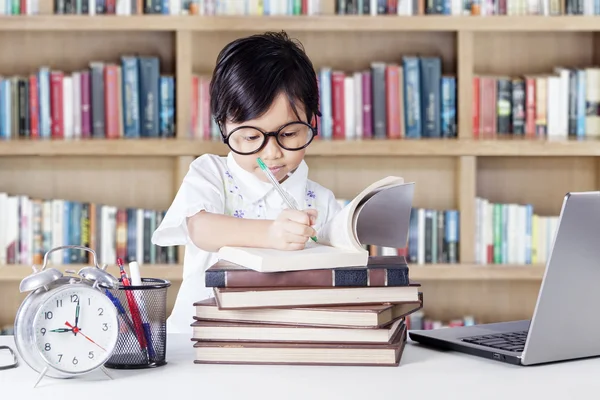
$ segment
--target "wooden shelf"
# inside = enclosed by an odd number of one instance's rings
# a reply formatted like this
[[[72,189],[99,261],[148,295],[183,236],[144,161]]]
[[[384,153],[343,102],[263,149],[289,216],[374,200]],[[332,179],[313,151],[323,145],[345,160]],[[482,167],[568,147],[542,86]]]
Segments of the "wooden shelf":
[[[534,16],[425,16],[362,16],[344,15],[296,16],[160,16],[145,15],[135,16],[113,16],[103,15],[91,16],[63,15],[39,15],[35,16],[0,16],[0,31],[168,31],[229,32],[254,32],[285,29],[290,32],[353,32],[384,31],[471,32],[515,31],[530,32],[541,32],[545,31],[566,32],[600,31],[600,16],[558,16],[554,17]]]
[[[409,268],[411,280],[419,281],[434,280],[438,281],[445,280],[490,280],[527,281],[529,280],[538,281],[542,279],[545,267],[540,265],[477,265],[459,264],[437,265],[433,264],[427,265],[417,265],[411,264]]]
[[[534,280],[541,280],[544,270],[544,266],[532,265],[493,265],[439,264],[416,265],[410,264],[410,278],[416,281],[437,280],[509,280],[513,281]],[[182,281],[182,265],[140,265],[142,277],[148,277],[165,279],[175,282]],[[0,267],[0,281],[19,281],[32,272],[31,267],[20,265],[5,265]],[[56,267],[64,273],[68,269],[76,272],[85,265],[63,265]],[[110,266],[107,270],[116,277],[120,276],[117,266]]]
[[[182,266],[177,264],[169,265],[156,264],[152,265],[140,265],[140,270],[142,278],[156,278],[165,279],[174,282],[178,282],[182,280]],[[0,268],[0,282],[19,282],[25,277],[29,275],[33,272],[31,266],[19,265],[2,265]],[[86,265],[62,265],[58,266],[48,265],[47,268],[53,267],[58,269],[64,274],[66,270],[78,271]],[[108,266],[107,271],[116,277],[119,277],[119,270],[117,266]]]
[[[561,140],[499,139],[481,140],[459,139],[430,139],[423,138],[413,140],[409,139],[393,140],[358,140],[354,141],[336,140],[316,140],[307,150],[307,155],[314,156],[476,156],[600,156],[600,140]],[[228,154],[228,149],[222,142],[184,139],[89,139],[87,140],[14,140],[0,141],[0,156],[176,156],[198,156],[205,153],[210,153],[224,155]]]
[[[55,198],[161,210],[168,208],[195,157],[208,153],[225,155],[230,151],[222,142],[186,139],[191,118],[192,74],[211,74],[218,52],[233,39],[259,32],[284,30],[302,42],[316,69],[327,67],[348,72],[364,70],[374,61],[397,64],[405,54],[440,56],[443,73],[456,77],[458,139],[326,140],[319,138],[307,149],[312,179],[330,190],[339,198],[350,199],[374,181],[393,174],[418,183],[413,202],[415,207],[439,210],[457,209],[460,213],[459,257],[463,265],[411,265],[411,278],[424,282],[427,316],[442,319],[472,315],[479,320],[496,321],[529,317],[534,307],[544,269],[541,265],[476,265],[476,197],[487,198],[490,202],[532,204],[537,215],[557,216],[565,192],[595,190],[600,182],[600,139],[556,140],[505,137],[473,140],[473,77],[478,74],[515,76],[550,73],[556,66],[577,67],[600,64],[600,16],[361,16],[328,14],[317,16],[242,16],[98,15],[94,16],[68,15],[0,16],[0,30],[6,38],[2,43],[4,54],[20,54],[20,58],[7,59],[2,67],[3,76],[30,74],[44,64],[63,71],[78,71],[94,60],[117,63],[123,54],[155,54],[161,61],[161,73],[175,76],[177,138],[46,140],[0,139],[0,191],[37,198]],[[0,307],[0,323],[11,322],[20,301],[18,282],[32,271],[28,266],[0,265],[0,290],[6,300]],[[169,304],[173,305],[182,277],[182,265],[142,265],[142,275],[172,280]],[[67,265],[58,268],[78,271],[83,265]],[[334,9],[335,0],[327,0],[329,13]],[[185,252],[179,247],[180,261]]]

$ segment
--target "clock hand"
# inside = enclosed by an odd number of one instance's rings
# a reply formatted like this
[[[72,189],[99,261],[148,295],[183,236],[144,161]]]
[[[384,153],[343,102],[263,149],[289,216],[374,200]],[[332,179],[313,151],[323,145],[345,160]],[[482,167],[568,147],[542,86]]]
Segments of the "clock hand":
[[[62,328],[58,328],[56,329],[51,330],[48,332],[55,332],[60,333],[71,332],[74,330],[72,329]]]
[[[79,314],[80,310],[80,304],[79,297],[78,297],[76,309],[75,322],[75,327],[78,327]],[[75,336],[77,335],[77,331],[73,330]]]
[[[72,326],[69,322],[65,322],[65,325],[71,328],[73,328],[72,329],[74,333],[79,333],[85,338],[92,343],[99,347],[106,352],[106,350],[101,346],[95,342],[90,338],[80,331],[79,328],[75,327]]]

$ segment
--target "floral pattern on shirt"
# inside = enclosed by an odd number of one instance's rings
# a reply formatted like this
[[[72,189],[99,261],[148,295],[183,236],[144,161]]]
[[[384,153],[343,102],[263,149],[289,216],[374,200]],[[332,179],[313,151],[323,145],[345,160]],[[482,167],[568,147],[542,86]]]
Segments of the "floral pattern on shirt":
[[[252,218],[261,219],[265,217],[265,206],[263,198],[254,204],[245,201],[239,187],[236,183],[234,177],[229,170],[224,173],[226,178],[224,181],[225,203],[225,214],[231,216],[238,218]],[[305,205],[300,205],[300,207],[304,207],[312,209],[317,209],[320,213],[326,210],[319,210],[318,201],[315,190],[312,190],[307,183],[305,199]]]

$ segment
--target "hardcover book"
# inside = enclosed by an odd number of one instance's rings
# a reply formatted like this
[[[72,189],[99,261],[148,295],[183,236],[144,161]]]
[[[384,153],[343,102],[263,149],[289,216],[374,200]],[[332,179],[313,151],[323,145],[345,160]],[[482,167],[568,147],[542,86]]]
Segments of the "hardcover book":
[[[261,272],[326,269],[353,266],[367,266],[369,253],[363,246],[368,244],[386,247],[401,248],[406,247],[411,208],[414,191],[414,183],[404,183],[404,178],[389,176],[367,187],[348,204],[317,233],[318,243],[308,241],[303,250],[289,251],[265,248],[236,247],[224,246],[218,252],[219,259],[227,261]]]
[[[245,309],[218,309],[215,298],[210,298],[194,303],[195,311],[194,320],[207,320],[267,324],[321,326],[363,328],[377,328],[382,327],[397,319],[404,317],[422,308],[423,302],[423,296],[420,292],[418,301],[403,302],[392,304],[353,305],[343,306],[305,307],[275,308]]]
[[[205,287],[291,287],[295,286],[306,287],[340,287],[344,286],[355,287],[382,286],[405,286],[409,284],[409,270],[404,256],[369,256],[367,266],[349,267],[299,271],[287,271],[267,273],[263,273],[223,260],[218,261],[205,271]]]

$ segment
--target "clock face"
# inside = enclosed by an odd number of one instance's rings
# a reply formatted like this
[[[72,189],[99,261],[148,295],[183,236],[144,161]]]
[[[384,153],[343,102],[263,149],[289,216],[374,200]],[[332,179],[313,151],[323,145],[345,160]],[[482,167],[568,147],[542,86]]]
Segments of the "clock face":
[[[48,298],[40,308],[34,320],[34,327],[35,343],[38,351],[49,365],[64,372],[71,373],[80,373],[89,371],[105,363],[110,356],[117,339],[119,327],[115,308],[111,301],[100,291],[87,287],[70,285],[60,290]]]

